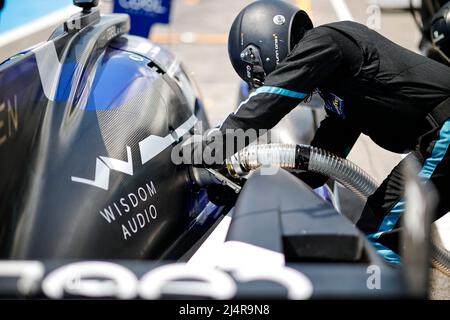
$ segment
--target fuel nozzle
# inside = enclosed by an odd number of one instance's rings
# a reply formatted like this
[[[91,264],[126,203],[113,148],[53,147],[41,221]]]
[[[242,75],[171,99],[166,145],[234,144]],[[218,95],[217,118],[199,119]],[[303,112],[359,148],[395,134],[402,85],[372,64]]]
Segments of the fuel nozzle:
[[[297,169],[297,151],[298,147],[294,144],[277,144],[256,144],[247,147],[235,154],[230,158],[226,160],[226,166],[230,175],[237,178],[245,175],[261,166],[268,165],[280,167],[289,170]]]

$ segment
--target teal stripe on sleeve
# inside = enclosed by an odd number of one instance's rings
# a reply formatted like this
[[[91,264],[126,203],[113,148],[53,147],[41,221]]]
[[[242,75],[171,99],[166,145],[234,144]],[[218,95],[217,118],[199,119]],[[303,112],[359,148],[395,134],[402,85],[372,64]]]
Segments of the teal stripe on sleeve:
[[[254,92],[259,93],[268,93],[275,94],[288,97],[300,99],[304,99],[307,95],[307,94],[301,92],[297,92],[281,88],[269,86],[264,86],[259,88]]]
[[[303,99],[307,97],[309,95],[301,92],[297,92],[277,87],[269,86],[262,86],[251,93],[246,100],[240,103],[240,104],[234,113],[235,113],[253,97],[259,94],[264,93],[273,94],[287,97],[299,99]]]

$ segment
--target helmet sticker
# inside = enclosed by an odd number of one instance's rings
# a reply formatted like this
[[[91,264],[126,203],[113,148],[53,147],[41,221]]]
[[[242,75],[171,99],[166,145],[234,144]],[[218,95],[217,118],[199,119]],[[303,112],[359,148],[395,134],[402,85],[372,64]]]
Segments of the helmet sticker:
[[[282,15],[275,15],[273,18],[273,22],[277,25],[283,25],[286,21],[285,17]]]
[[[433,35],[433,40],[436,42],[438,42],[444,39],[445,37],[445,35],[441,33],[440,34],[438,30],[435,30],[432,35]]]
[[[248,65],[246,66],[247,76],[250,80],[252,77],[251,71],[252,69],[250,65]]]
[[[273,34],[274,44],[275,55],[276,65],[278,65],[280,61],[279,48],[279,39],[277,34]]]
[[[245,64],[245,78],[262,83],[265,77],[265,74],[263,60],[260,53],[259,48],[254,45],[250,44],[240,53],[240,58]]]

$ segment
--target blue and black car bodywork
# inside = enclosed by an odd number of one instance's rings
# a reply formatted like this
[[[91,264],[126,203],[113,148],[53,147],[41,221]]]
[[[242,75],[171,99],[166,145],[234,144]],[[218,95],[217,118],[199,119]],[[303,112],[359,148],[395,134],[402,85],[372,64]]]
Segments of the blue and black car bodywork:
[[[59,298],[70,296],[86,297],[163,298],[165,283],[187,278],[200,282],[219,283],[220,289],[200,294],[217,298],[318,298],[423,297],[426,292],[426,259],[416,256],[402,268],[389,267],[379,258],[361,233],[328,202],[316,195],[301,181],[283,170],[272,176],[264,176],[255,172],[247,181],[234,208],[218,206],[210,202],[205,191],[197,186],[189,165],[175,165],[171,159],[172,148],[192,134],[198,121],[207,127],[208,123],[198,92],[182,66],[170,52],[146,39],[129,35],[129,16],[120,14],[100,16],[98,9],[85,9],[55,30],[48,41],[7,60],[0,65],[0,257],[0,295],[7,297],[25,296]],[[222,221],[223,216],[233,217],[225,241],[217,250],[225,261],[206,265],[186,263]],[[71,276],[115,280],[116,286],[106,293],[99,281],[99,292],[66,285]],[[184,289],[169,296],[198,296],[198,289],[190,293]],[[415,252],[416,242],[412,241],[408,253]],[[261,261],[274,268],[261,270]],[[246,268],[235,270],[246,263]]]
[[[198,119],[208,124],[195,90],[181,66],[170,53],[146,40],[124,34],[130,29],[128,15],[113,15],[100,18],[98,10],[66,23],[54,32],[49,41],[31,50],[15,56],[4,62],[1,67],[3,125],[2,154],[2,162],[0,231],[1,256],[11,258],[66,258],[77,259],[100,258],[128,259],[157,258],[206,207],[208,203],[204,192],[194,192],[190,186],[187,167],[175,166],[170,158],[172,147],[191,131]]]

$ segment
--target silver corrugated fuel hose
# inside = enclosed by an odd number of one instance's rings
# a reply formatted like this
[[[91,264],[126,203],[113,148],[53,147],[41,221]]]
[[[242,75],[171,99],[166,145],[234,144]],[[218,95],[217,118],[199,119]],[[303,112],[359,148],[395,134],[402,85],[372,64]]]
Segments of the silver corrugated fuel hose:
[[[241,176],[261,166],[270,165],[280,167],[289,171],[296,170],[303,170],[322,174],[326,176],[334,179],[357,194],[362,197],[367,197],[373,193],[377,187],[377,183],[359,167],[350,161],[339,157],[331,153],[321,149],[306,145],[282,144],[258,144],[247,147],[236,154],[229,160],[227,160],[227,166],[230,173],[235,176]]]
[[[444,244],[440,238],[438,231],[434,224],[431,231],[431,251],[432,263],[433,267],[434,267],[442,272],[450,277],[450,252],[445,248]]]
[[[450,276],[450,252],[436,243],[435,243],[433,239],[432,238],[431,249],[432,263],[435,268],[440,270],[442,272],[448,276]]]
[[[362,197],[368,197],[377,189],[378,185],[369,175],[354,163],[346,159],[337,156],[327,151],[314,147],[310,147],[311,151],[309,160],[308,171],[319,173],[336,180],[349,189]]]

